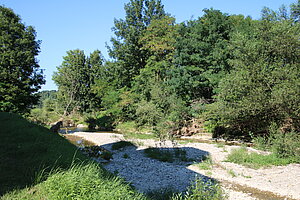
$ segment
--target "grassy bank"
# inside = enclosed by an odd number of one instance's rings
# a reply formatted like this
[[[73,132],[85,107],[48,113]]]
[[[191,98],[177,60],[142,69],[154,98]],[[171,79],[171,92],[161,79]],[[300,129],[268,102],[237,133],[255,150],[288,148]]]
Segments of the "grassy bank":
[[[17,115],[8,113],[0,113],[0,120],[1,124],[0,135],[1,162],[0,163],[0,195],[6,194],[0,199],[83,199],[114,199],[143,199],[142,195],[137,193],[120,179],[113,176],[102,169],[100,165],[94,163],[77,151],[77,148],[59,135],[51,133],[48,129],[34,124]]]
[[[0,113],[0,123],[1,121],[0,136],[1,161],[0,164],[0,194],[10,191],[16,188],[23,188],[34,183],[36,181],[36,177],[40,174],[42,170],[46,173],[51,171],[53,169],[60,168],[64,169],[69,168],[72,162],[80,162],[85,160],[87,158],[77,153],[77,149],[71,144],[58,135],[49,132],[49,130],[41,126],[39,126],[29,122],[23,118],[17,115],[8,113]]]

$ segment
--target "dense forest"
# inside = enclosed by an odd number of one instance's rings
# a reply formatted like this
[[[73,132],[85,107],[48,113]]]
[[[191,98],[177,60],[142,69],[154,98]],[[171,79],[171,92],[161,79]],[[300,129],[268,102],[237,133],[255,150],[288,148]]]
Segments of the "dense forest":
[[[261,12],[261,18],[257,20],[241,15],[230,15],[214,9],[204,9],[201,17],[176,24],[176,19],[166,12],[160,0],[132,0],[124,6],[125,19],[115,19],[113,28],[114,34],[108,47],[110,59],[104,59],[99,49],[86,56],[83,50],[78,49],[67,51],[62,63],[54,74],[53,79],[58,87],[58,91],[42,91],[39,104],[33,110],[31,106],[37,103],[37,92],[43,82],[36,61],[28,59],[31,75],[26,75],[33,80],[23,78],[25,86],[18,81],[28,97],[25,102],[21,102],[21,96],[15,97],[6,94],[21,95],[11,82],[7,82],[9,75],[16,76],[21,72],[17,70],[14,75],[9,69],[1,70],[0,103],[2,111],[26,113],[30,119],[45,124],[49,124],[61,118],[73,119],[74,123],[86,123],[92,127],[98,127],[104,129],[112,129],[121,124],[129,124],[136,127],[146,127],[159,135],[184,135],[183,127],[188,127],[196,120],[200,120],[207,131],[211,131],[214,137],[237,138],[250,139],[256,136],[267,135],[274,129],[281,132],[298,134],[300,130],[300,39],[300,0],[288,6],[281,6],[277,12],[266,7]],[[29,34],[25,39],[34,40],[34,30],[21,24],[22,34]],[[39,47],[39,41],[26,45],[36,57]],[[2,50],[7,46],[1,45],[1,55],[4,59],[8,51]],[[24,87],[30,82],[32,87]],[[9,66],[9,62],[0,65]],[[23,61],[17,58],[15,62]],[[21,19],[15,19],[17,23]]]

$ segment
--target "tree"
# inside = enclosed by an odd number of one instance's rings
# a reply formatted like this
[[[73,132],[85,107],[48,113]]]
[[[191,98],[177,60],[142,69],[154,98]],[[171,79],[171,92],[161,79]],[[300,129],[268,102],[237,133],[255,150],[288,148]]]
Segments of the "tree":
[[[299,40],[300,26],[289,20],[271,21],[268,18],[253,25],[252,32],[236,32],[232,39],[231,47],[232,45],[233,58],[231,62],[233,69],[221,82],[220,87],[220,92],[218,96],[215,111],[223,127],[228,127],[232,130],[237,130],[247,136],[251,132],[255,135],[268,132],[268,128],[272,123],[276,123],[280,127],[284,127],[288,126],[290,130],[300,130],[299,124],[300,118],[300,102],[299,98],[300,94],[300,59]]]
[[[231,24],[228,16],[217,10],[209,9],[204,9],[205,14],[198,19],[181,24],[178,31],[179,37],[177,38],[175,56],[175,67],[170,73],[171,78],[169,82],[169,85],[173,86],[173,90],[185,100],[192,100],[202,98],[211,99],[215,92],[214,90],[217,86],[221,78],[229,71],[230,67],[227,61],[230,55],[228,48],[230,32],[231,30]]]
[[[20,17],[18,16],[10,9],[0,6],[0,81],[0,111],[5,112],[27,113],[31,107],[37,103],[39,99],[37,92],[45,82],[42,72],[35,57],[39,54],[40,45],[40,41],[36,41],[36,33],[33,27],[24,25],[21,21]]]
[[[139,74],[141,68],[145,66],[149,56],[148,52],[142,48],[142,45],[138,42],[143,32],[149,25],[153,19],[159,19],[166,15],[160,0],[132,0],[127,4],[125,5],[125,9],[126,15],[125,20],[121,19],[114,21],[115,26],[113,30],[116,36],[116,37],[111,39],[112,47],[109,47],[109,54],[118,64],[113,66],[117,68],[116,73],[119,73],[118,77],[120,77],[119,81],[121,87],[128,86],[126,87],[131,87],[131,84],[134,77]]]
[[[291,19],[295,20],[294,21],[299,23],[300,21],[300,0],[297,1],[299,2],[295,3],[294,3],[290,5],[291,15]]]
[[[144,31],[142,36],[139,41],[143,49],[149,52],[149,57],[144,68],[140,69],[140,73],[134,79],[134,89],[137,93],[141,94],[148,100],[150,100],[150,93],[153,88],[155,84],[162,85],[166,78],[166,72],[171,69],[174,55],[176,39],[177,28],[175,24],[175,18],[167,16],[160,19],[154,19],[150,24]]]
[[[65,56],[62,65],[57,68],[59,72],[54,72],[53,79],[58,86],[58,97],[61,101],[64,106],[64,115],[68,115],[71,111],[76,110],[83,112],[86,112],[92,109],[95,105],[96,100],[96,96],[91,89],[96,79],[100,76],[101,68],[103,60],[100,51],[95,51],[89,56],[91,57],[86,57],[83,51],[78,49],[76,50],[72,50],[67,52],[67,56]]]

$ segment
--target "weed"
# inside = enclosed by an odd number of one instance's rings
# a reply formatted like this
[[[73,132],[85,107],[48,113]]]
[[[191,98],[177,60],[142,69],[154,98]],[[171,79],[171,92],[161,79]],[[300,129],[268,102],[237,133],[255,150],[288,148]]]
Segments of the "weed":
[[[204,170],[211,170],[212,168],[212,164],[213,166],[212,160],[210,156],[205,156],[202,161],[203,162],[201,162],[197,164],[196,164],[199,169]]]
[[[218,143],[215,145],[219,148],[224,148],[225,147],[224,143]]]
[[[226,161],[244,165],[245,166],[258,169],[259,168],[264,167],[268,167],[274,165],[278,166],[281,165],[285,165],[289,164],[293,162],[294,161],[288,158],[278,158],[275,154],[263,155],[257,153],[251,152],[253,153],[249,153],[246,148],[239,148],[231,151],[231,152],[228,156]]]
[[[236,177],[238,175],[231,169],[229,169],[228,171],[227,169],[227,173],[233,177]]]
[[[240,175],[243,176],[245,178],[253,178],[251,176],[242,174]]]
[[[219,184],[214,181],[210,179],[196,178],[195,183],[190,186],[186,192],[182,194],[178,194],[173,196],[172,200],[203,200],[223,200],[227,198],[224,194],[224,193]]]
[[[211,171],[207,171],[205,174],[208,176],[212,176],[212,172]]]

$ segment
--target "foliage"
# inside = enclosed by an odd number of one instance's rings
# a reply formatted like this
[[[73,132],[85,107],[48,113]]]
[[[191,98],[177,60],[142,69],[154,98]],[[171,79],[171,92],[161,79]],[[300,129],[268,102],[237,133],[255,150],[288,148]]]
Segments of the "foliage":
[[[109,47],[109,53],[111,57],[117,61],[117,65],[114,65],[116,74],[119,78],[120,86],[123,87],[125,86],[130,87],[133,79],[139,72],[145,66],[149,56],[147,51],[142,49],[142,46],[139,42],[143,32],[149,25],[153,19],[159,19],[166,15],[160,0],[132,0],[126,4],[124,8],[126,13],[125,19],[115,20],[113,30],[116,36],[116,37],[111,39],[112,47]]]
[[[249,153],[246,148],[239,148],[231,151],[226,160],[227,162],[231,162],[244,165],[244,166],[253,168],[257,169],[263,167],[269,167],[274,165],[278,166],[287,165],[294,162],[292,159],[288,158],[281,158],[276,156],[275,154],[263,155],[257,153],[251,152],[253,153]]]
[[[136,112],[137,120],[138,125],[149,125],[151,126],[156,125],[162,116],[162,110],[159,108],[152,102],[141,101],[137,106]]]
[[[292,132],[285,133],[278,129],[278,127],[274,123],[270,126],[269,131],[269,135],[265,136],[261,136],[255,137],[253,139],[256,149],[257,148],[264,150],[268,150],[274,153],[277,157],[282,158],[288,158],[294,161],[299,163],[300,161],[300,138],[299,134]]]
[[[191,100],[201,98],[211,99],[220,80],[229,70],[229,66],[228,62],[229,54],[228,46],[229,42],[229,35],[231,28],[229,17],[217,10],[209,9],[204,9],[205,14],[197,20],[188,21],[187,23],[182,23],[179,27],[178,32],[179,36],[176,40],[175,63],[175,68],[171,71],[169,83],[179,96],[185,100]]]
[[[198,177],[200,178],[196,178],[195,183],[194,183],[189,187],[187,192],[184,194],[178,194],[173,196],[172,200],[221,200],[226,199],[226,197],[220,185],[214,181],[210,179],[206,179],[202,178]]]
[[[41,88],[41,85],[45,83],[42,71],[39,66],[36,57],[38,55],[40,48],[40,41],[36,41],[36,32],[32,26],[25,26],[21,21],[20,17],[17,15],[10,9],[0,6],[0,44],[1,42],[0,51],[0,96],[0,111],[5,112],[28,113],[30,108],[38,102],[39,96],[36,92]]]
[[[299,60],[300,56],[299,45],[299,24],[294,24],[288,20],[283,21],[262,21],[255,24],[252,33],[248,33],[238,32],[234,34],[231,44],[234,57],[231,61],[234,70],[222,80],[219,89],[220,92],[217,98],[213,112],[220,119],[217,119],[223,126],[232,130],[234,129],[246,136],[250,131],[255,135],[266,131],[272,121],[280,126],[284,126],[287,120],[291,120],[290,127],[291,130],[300,130],[297,125],[300,118],[299,110],[300,102],[298,97],[300,94],[300,81]]]
[[[76,50],[72,50],[67,52],[67,56],[65,56],[62,65],[57,68],[59,70],[53,76],[53,80],[58,86],[58,98],[60,102],[64,105],[64,115],[68,115],[73,111],[77,111],[84,112],[89,111],[97,105],[97,100],[96,96],[91,89],[95,81],[101,74],[101,68],[103,60],[100,54],[100,51],[95,51],[89,56],[91,57],[86,57],[83,51],[78,49]]]

